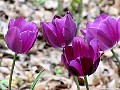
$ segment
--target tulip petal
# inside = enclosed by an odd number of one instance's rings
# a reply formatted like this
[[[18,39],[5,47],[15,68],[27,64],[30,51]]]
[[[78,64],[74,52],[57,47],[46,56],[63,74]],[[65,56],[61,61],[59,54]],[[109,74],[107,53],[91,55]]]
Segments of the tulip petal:
[[[99,29],[105,33],[110,37],[111,37],[114,44],[116,43],[117,40],[118,42],[118,34],[117,36],[118,32],[117,27],[117,23],[116,19],[109,17],[107,19],[103,20],[99,26]]]
[[[113,45],[113,43],[110,37],[102,31],[98,29],[94,28],[89,28],[90,33],[92,34],[94,38],[95,38],[99,41],[100,45],[101,48],[105,50],[107,50],[107,49],[112,47]],[[97,34],[96,35],[96,33],[97,33]]]
[[[80,31],[85,38],[87,31],[88,30],[83,29],[80,29]]]
[[[98,28],[101,21],[107,18],[109,16],[106,14],[102,14],[96,18],[93,24],[93,28],[94,27]]]
[[[99,64],[100,60],[100,58],[98,58],[91,67],[88,74],[89,75],[93,74],[96,70]]]
[[[37,30],[36,24],[32,22],[28,22],[26,23],[25,23],[21,29],[21,32],[28,31],[33,31],[34,33],[34,30]]]
[[[76,58],[80,56],[81,57],[88,56],[88,48],[89,50],[87,43],[83,40],[84,39],[79,36],[76,37],[74,37],[74,39],[72,43],[73,49],[75,54],[74,58],[75,56]],[[84,50],[83,51],[83,49],[84,49]]]
[[[117,29],[118,27],[118,36],[120,40],[120,16],[118,19]]]
[[[66,29],[68,28],[63,28],[63,35],[65,42],[66,45],[70,44],[74,37],[75,36],[71,34],[70,30]]]
[[[46,39],[53,47],[58,48],[56,47],[61,47],[61,45],[60,45],[56,35],[46,23],[44,23],[42,27],[43,27],[43,36],[47,38]]]
[[[23,27],[26,23],[25,19],[22,17],[18,17],[20,18],[17,18],[14,24],[14,26],[20,29],[22,28],[22,25]]]
[[[98,41],[95,39],[94,39],[90,41],[90,46],[92,47],[90,51],[90,56],[94,56],[92,57],[95,61],[97,59],[99,51],[100,50],[99,47]],[[92,52],[93,52],[93,53],[92,54]],[[94,62],[93,61],[93,63],[94,63]]]
[[[68,62],[69,62],[74,59],[74,55],[72,46],[65,46],[64,51],[65,56],[66,55]]]
[[[62,46],[63,46],[65,41],[64,40],[63,33],[63,29],[65,25],[65,19],[67,18],[64,17],[60,19],[56,18],[54,21],[54,22],[57,32],[56,34],[58,39]]]
[[[8,27],[8,30],[13,27],[14,27],[15,19],[10,19]]]
[[[5,40],[8,47],[10,49],[14,52],[19,53],[21,53],[22,47],[21,42],[21,38],[19,29],[15,27],[11,28],[10,28],[7,33],[5,37]]]
[[[84,75],[88,75],[89,72],[91,67],[93,64],[93,59],[91,58],[83,57],[85,58],[81,58],[81,63]]]
[[[77,60],[73,60],[69,63],[71,64],[69,65],[72,72],[77,76],[84,76],[84,74],[82,68],[81,62],[80,62]]]
[[[72,36],[74,37],[77,31],[75,22],[72,17],[70,13],[68,12],[66,16],[65,24],[65,28],[66,28],[70,31]]]
[[[100,43],[100,45],[104,47],[104,50],[106,48],[107,49],[113,47],[113,42],[112,42],[110,37],[108,37],[108,35],[103,32],[99,30],[98,29],[98,33],[97,38]]]
[[[118,37],[117,20],[115,18],[108,18],[108,25],[110,30],[111,30],[110,32],[114,35],[114,38],[111,39],[115,40],[114,42],[116,43],[116,40],[118,42],[119,41],[119,37]],[[113,32],[112,32],[113,31]]]
[[[22,52],[26,53],[27,52],[30,50],[34,43],[37,35],[37,32],[25,31],[21,33],[22,45]]]

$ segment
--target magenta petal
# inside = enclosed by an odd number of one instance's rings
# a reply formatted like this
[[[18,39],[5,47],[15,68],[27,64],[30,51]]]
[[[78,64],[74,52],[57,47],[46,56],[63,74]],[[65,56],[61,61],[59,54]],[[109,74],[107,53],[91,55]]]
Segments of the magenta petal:
[[[29,51],[33,45],[36,39],[37,33],[38,32],[25,31],[21,33],[22,45],[22,52],[25,53]]]
[[[96,39],[94,39],[90,41],[90,45],[91,45],[92,49],[90,50],[91,53],[90,53],[91,55],[90,56],[94,56],[92,57],[95,61],[98,56],[97,56],[98,55],[98,52],[100,50],[98,42]],[[92,52],[94,52],[92,53]],[[93,54],[93,55],[92,55]]]
[[[101,45],[105,46],[106,49],[111,48],[113,46],[113,42],[112,42],[110,37],[108,37],[108,35],[103,32],[99,30],[98,31],[97,40],[99,41]]]
[[[111,31],[109,31],[113,34],[113,38],[112,38],[116,44],[116,41],[119,41],[118,32],[117,24],[117,20],[114,18],[108,18],[108,22],[109,28]]]
[[[118,19],[117,29],[118,27],[118,37],[120,40],[120,16]]]
[[[83,75],[82,64],[77,60],[73,60],[70,62],[70,66],[71,68],[73,73],[78,76],[83,76],[84,74]]]
[[[15,28],[10,28],[7,33],[5,37],[5,40],[8,47],[10,49],[14,52],[19,53],[21,53],[22,47],[21,43],[22,45],[21,41],[21,37],[20,32],[18,28],[14,27]]]
[[[80,31],[85,38],[87,31],[88,30],[83,29],[80,29]]]
[[[64,39],[66,45],[70,44],[74,37],[75,36],[71,34],[70,30],[66,29],[68,28],[63,28],[63,33],[62,31]]]
[[[71,35],[75,36],[75,35],[77,31],[75,22],[72,17],[70,13],[69,12],[66,16],[65,27],[66,28],[71,32]]]
[[[28,31],[33,31],[37,30],[36,24],[32,22],[27,22],[26,25],[25,23],[21,29],[21,32]]]
[[[107,18],[109,16],[105,14],[102,14],[96,18],[93,24],[94,27],[98,28],[101,21]]]
[[[48,43],[49,41],[51,45],[56,48],[59,47],[61,47],[61,45],[60,45],[56,35],[46,23],[44,23],[43,27],[44,29],[42,30],[45,30],[43,34],[43,36],[47,37]]]
[[[15,19],[10,19],[9,23],[8,28],[9,29],[13,27],[14,27]]]
[[[22,17],[18,17],[20,18],[17,18],[14,24],[14,26],[15,26],[20,29],[22,28],[22,26],[26,24],[26,22],[24,18]]]
[[[81,57],[87,56],[88,54],[88,47],[87,43],[84,42],[86,41],[82,40],[84,39],[79,36],[76,37],[74,37],[74,39],[72,43],[73,48],[75,55],[76,58],[80,56]],[[83,49],[84,47],[84,51]]]

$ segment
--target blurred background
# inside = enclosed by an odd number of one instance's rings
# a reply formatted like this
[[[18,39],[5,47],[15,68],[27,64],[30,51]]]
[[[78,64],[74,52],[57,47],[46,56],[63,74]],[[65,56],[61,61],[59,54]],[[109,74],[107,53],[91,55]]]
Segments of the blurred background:
[[[43,38],[41,33],[40,22],[43,21],[51,21],[54,16],[54,15],[58,15],[63,16],[67,11],[71,12],[77,25],[78,30],[78,34],[80,34],[79,31],[80,28],[85,28],[85,25],[87,21],[93,21],[96,17],[97,16],[102,13],[105,13],[111,16],[118,17],[119,17],[120,13],[120,0],[81,0],[68,0],[0,0],[0,90],[7,90],[10,71],[12,63],[12,60],[14,53],[8,49],[4,41],[4,36],[6,33],[8,29],[8,25],[9,19],[14,18],[18,18],[16,17],[22,16],[28,21],[32,21],[36,23],[39,30],[39,33],[36,41],[33,47],[27,54],[19,55],[18,55],[14,71],[13,78],[12,86],[13,90],[29,90],[30,86],[35,78],[43,68],[45,71],[42,76],[39,80],[34,90],[77,90],[76,87],[75,83],[72,76],[68,74],[68,72],[62,64],[61,62],[61,58],[62,50],[57,50],[53,48],[47,43],[46,43],[44,38]],[[88,77],[88,81],[90,88],[90,90],[120,90],[120,68],[113,57],[112,58],[112,54],[110,51],[106,51],[104,55],[101,58],[101,60],[98,68],[96,72],[92,75]],[[78,79],[80,84],[81,90],[86,90],[84,85],[84,81],[82,77]],[[119,42],[116,48],[115,46],[115,51],[120,59],[120,44]]]

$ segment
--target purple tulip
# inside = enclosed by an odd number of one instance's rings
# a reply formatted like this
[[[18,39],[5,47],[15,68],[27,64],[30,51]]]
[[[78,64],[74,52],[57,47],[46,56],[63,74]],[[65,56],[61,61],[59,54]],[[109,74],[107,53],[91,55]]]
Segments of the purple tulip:
[[[120,27],[119,19],[114,18],[109,16],[105,14],[102,14],[93,21],[95,22],[88,22],[86,26],[86,30],[81,30],[86,39],[87,39],[88,43],[93,39],[96,38],[99,42],[99,44],[102,51],[107,50],[111,48],[119,41],[120,35],[120,29],[118,32],[119,25]]]
[[[66,45],[68,45],[73,39],[76,33],[76,25],[71,14],[69,13],[71,12],[67,12],[67,13],[64,17],[54,16],[53,20],[51,21],[53,22],[41,22],[40,24],[42,28],[42,33],[44,37],[49,43],[50,45],[51,43],[51,46],[55,47],[53,48],[64,47]]]
[[[61,57],[62,62],[65,66],[71,75],[74,75],[79,77],[80,76],[89,75],[93,74],[96,70],[98,66],[100,59],[99,48],[98,41],[95,39],[91,40],[89,44],[84,41],[84,39],[79,36],[76,37],[75,36],[72,42],[72,46],[65,46],[64,51],[62,55],[62,59]]]
[[[13,52],[21,54],[21,53],[25,53],[29,51],[33,45],[35,41],[36,37],[38,33],[38,30],[35,23],[31,22],[26,22],[24,18],[20,17],[16,19],[10,19],[8,27],[7,35],[6,33],[5,37],[5,41],[9,49],[11,49]]]

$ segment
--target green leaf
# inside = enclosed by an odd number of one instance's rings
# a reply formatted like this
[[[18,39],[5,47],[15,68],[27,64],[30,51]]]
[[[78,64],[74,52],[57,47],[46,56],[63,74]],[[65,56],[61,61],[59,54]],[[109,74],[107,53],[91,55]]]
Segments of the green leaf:
[[[32,84],[30,88],[30,90],[34,90],[34,88],[37,82],[41,76],[44,71],[43,69],[38,75]]]
[[[5,90],[3,85],[1,83],[0,86],[0,90]]]
[[[55,75],[59,75],[62,74],[62,70],[61,69],[57,69],[54,71]]]
[[[0,84],[8,86],[8,80],[2,80],[1,79]]]

